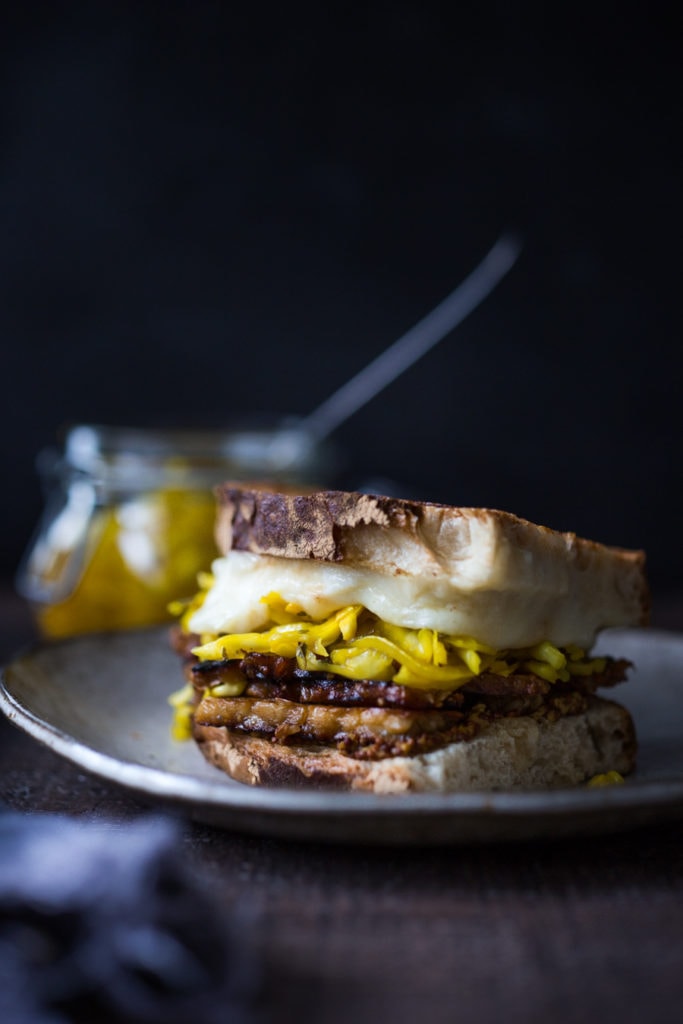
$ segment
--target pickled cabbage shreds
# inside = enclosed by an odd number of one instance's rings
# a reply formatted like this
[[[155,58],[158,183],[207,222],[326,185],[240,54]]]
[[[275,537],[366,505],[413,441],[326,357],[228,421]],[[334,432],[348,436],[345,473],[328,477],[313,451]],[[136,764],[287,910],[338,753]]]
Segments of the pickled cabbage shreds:
[[[192,651],[201,660],[237,660],[251,653],[271,654],[296,659],[300,669],[332,673],[351,679],[373,679],[416,687],[455,689],[484,671],[506,676],[514,672],[531,672],[552,683],[604,671],[606,662],[604,658],[589,659],[583,650],[573,647],[563,651],[547,642],[522,650],[497,650],[470,637],[450,636],[428,629],[410,629],[385,622],[359,605],[347,605],[321,621],[314,621],[295,604],[286,602],[278,593],[270,593],[261,600],[268,607],[269,623],[264,630],[202,638],[203,643]]]
[[[168,702],[173,709],[173,718],[172,735],[175,740],[185,740],[191,738],[192,732],[192,716],[194,704],[194,689],[189,683],[169,696]]]

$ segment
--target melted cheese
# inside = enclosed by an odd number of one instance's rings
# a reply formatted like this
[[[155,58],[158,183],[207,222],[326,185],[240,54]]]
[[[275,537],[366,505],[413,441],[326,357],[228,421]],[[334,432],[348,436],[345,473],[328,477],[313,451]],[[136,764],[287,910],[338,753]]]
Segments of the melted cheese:
[[[212,563],[214,582],[201,607],[188,616],[187,629],[204,636],[261,631],[269,623],[269,610],[262,598],[273,591],[300,607],[305,614],[317,622],[350,605],[361,605],[385,622],[412,629],[429,629],[454,636],[472,637],[499,650],[505,648],[527,648],[546,640],[559,647],[574,645],[584,649],[591,648],[598,630],[606,626],[626,624],[619,603],[609,603],[580,573],[560,587],[539,572],[536,585],[516,586],[515,574],[497,573],[428,574],[418,575],[384,573],[343,564],[283,558],[233,551]]]

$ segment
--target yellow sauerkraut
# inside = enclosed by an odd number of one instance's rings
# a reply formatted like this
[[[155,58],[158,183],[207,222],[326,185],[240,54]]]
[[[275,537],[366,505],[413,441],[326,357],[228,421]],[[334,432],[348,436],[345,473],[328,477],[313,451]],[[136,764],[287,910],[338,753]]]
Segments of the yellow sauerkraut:
[[[616,785],[620,785],[625,782],[624,777],[617,770],[609,770],[607,772],[595,775],[589,779],[586,784],[588,788],[599,788]]]
[[[531,672],[552,683],[603,671],[606,659],[586,657],[586,652],[575,646],[564,651],[546,641],[524,650],[497,650],[473,637],[451,636],[427,629],[410,629],[385,622],[359,605],[350,605],[339,609],[322,621],[314,621],[296,605],[287,602],[275,592],[261,598],[270,613],[266,628],[253,632],[201,637],[202,643],[192,650],[200,661],[240,659],[249,653],[263,653],[295,658],[301,669],[327,672],[351,679],[375,679],[418,688],[454,690],[485,671],[507,676],[515,671]],[[186,625],[193,610],[202,599],[201,594],[186,609],[182,619]]]

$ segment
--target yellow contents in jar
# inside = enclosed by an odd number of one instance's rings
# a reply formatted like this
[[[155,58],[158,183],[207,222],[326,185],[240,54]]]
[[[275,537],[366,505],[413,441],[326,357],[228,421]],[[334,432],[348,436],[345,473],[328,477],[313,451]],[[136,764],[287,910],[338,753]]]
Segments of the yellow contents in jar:
[[[126,629],[160,624],[169,620],[168,604],[176,595],[194,592],[198,572],[210,564],[217,554],[213,534],[216,501],[210,491],[167,489],[140,495],[94,512],[89,526],[80,573],[71,592],[58,602],[36,606],[39,627],[47,637],[61,637],[88,632]],[[55,548],[45,583],[54,583],[60,576],[76,553]]]

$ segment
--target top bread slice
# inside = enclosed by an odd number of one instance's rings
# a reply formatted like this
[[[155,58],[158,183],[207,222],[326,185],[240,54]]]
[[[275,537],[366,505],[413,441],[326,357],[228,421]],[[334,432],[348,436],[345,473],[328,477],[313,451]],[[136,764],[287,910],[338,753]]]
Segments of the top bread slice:
[[[536,595],[534,615],[541,615],[545,596],[572,609],[592,610],[593,627],[643,625],[648,619],[649,591],[645,577],[645,553],[605,545],[533,524],[509,513],[489,509],[465,508],[351,492],[325,491],[299,495],[227,483],[217,488],[218,508],[216,538],[220,552],[235,550],[282,558],[338,564],[388,576],[447,581],[454,593],[472,601],[485,594],[488,600],[502,594]]]
[[[458,610],[461,626],[480,638],[501,636],[499,647],[511,646],[516,635],[551,640],[559,645],[570,643],[590,647],[598,631],[607,627],[643,626],[647,621],[649,601],[644,552],[606,546],[529,522],[509,513],[490,509],[464,508],[335,490],[299,495],[226,482],[217,488],[218,508],[215,536],[220,552],[239,551],[321,565],[337,565],[359,572],[366,582],[377,572],[385,584],[392,580],[395,594],[410,595],[411,580],[431,592],[442,606]]]

